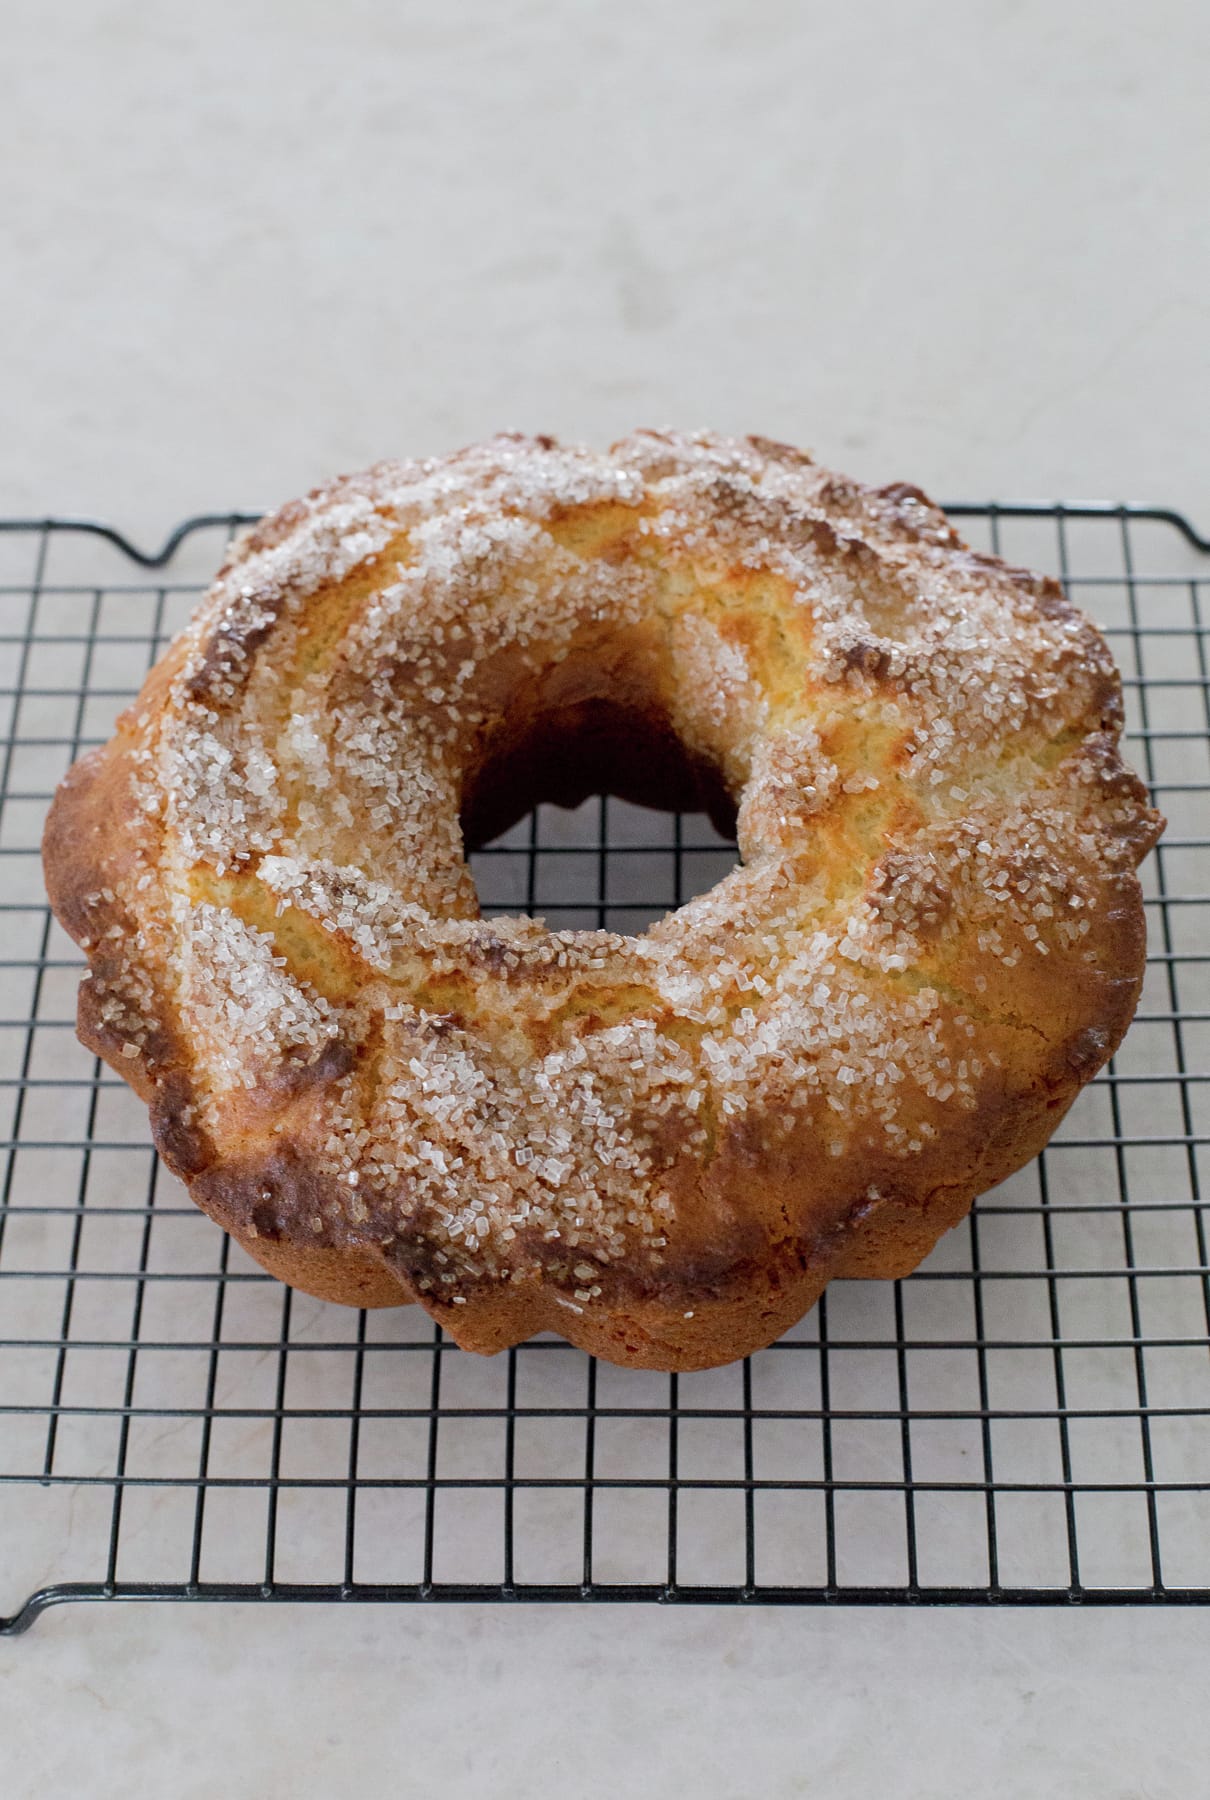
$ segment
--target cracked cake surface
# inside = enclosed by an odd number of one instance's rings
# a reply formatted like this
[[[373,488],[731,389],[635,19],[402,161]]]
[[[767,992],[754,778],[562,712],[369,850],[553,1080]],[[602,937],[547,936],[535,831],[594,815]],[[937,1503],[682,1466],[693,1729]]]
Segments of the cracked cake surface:
[[[1145,926],[1135,868],[1162,826],[1119,754],[1120,684],[1104,639],[1052,581],[971,551],[918,489],[862,487],[769,440],[639,432],[605,453],[508,436],[440,460],[381,464],[285,507],[239,538],[192,622],[163,657],[109,743],[72,767],[45,828],[44,861],[54,911],[88,956],[79,1031],[149,1102],[157,1147],[200,1204],[273,1273],[322,1296],[361,1305],[419,1300],[468,1349],[495,1350],[547,1328],[615,1361],[665,1369],[709,1366],[769,1342],[804,1312],[833,1274],[906,1274],[981,1192],[1032,1156],[1126,1030],[1142,979]],[[570,804],[601,788],[651,803],[733,808],[741,862],[722,882],[639,935],[549,929],[539,918],[481,919],[464,852],[544,798]]]

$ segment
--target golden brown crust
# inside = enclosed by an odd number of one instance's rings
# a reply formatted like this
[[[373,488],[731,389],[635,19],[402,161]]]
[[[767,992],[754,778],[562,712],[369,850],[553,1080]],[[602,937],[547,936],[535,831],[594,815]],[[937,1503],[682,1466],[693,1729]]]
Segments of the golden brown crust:
[[[671,1370],[711,1366],[766,1344],[806,1311],[832,1276],[906,1274],[981,1191],[1032,1157],[1126,1030],[1142,978],[1145,927],[1135,868],[1162,824],[1117,753],[1121,690],[1104,642],[1051,581],[970,553],[918,489],[862,489],[784,445],[639,434],[604,457],[508,438],[435,464],[386,465],[288,506],[241,539],[190,629],[161,661],[109,744],[78,762],[60,788],[45,830],[44,863],[55,914],[89,956],[79,1032],[149,1103],[156,1146],[199,1203],[272,1273],[323,1298],[371,1306],[418,1300],[466,1347],[491,1352],[547,1328],[614,1362]],[[543,795],[570,803],[599,785],[659,804],[737,805],[743,868],[641,938],[547,931],[537,920],[479,922],[458,828],[489,836]]]

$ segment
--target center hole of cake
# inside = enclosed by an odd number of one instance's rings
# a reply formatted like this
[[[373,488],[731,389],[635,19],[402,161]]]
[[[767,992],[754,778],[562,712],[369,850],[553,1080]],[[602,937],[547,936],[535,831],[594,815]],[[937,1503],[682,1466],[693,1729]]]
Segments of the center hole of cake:
[[[736,865],[735,807],[713,767],[690,756],[666,722],[639,710],[595,700],[540,719],[512,741],[498,744],[468,786],[462,810],[463,834],[483,916],[528,914],[543,917],[552,929],[604,929],[637,936],[665,914],[716,885]]]

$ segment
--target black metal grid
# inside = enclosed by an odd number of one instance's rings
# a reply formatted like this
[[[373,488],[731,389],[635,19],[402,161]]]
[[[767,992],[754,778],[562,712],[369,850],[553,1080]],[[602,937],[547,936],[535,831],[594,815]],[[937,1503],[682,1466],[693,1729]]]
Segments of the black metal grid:
[[[52,786],[81,748],[99,741],[201,589],[236,518],[189,520],[154,555],[89,522],[7,521],[0,528],[0,1109],[0,1609],[0,1631],[22,1631],[45,1606],[64,1599],[589,1599],[774,1603],[1210,1601],[1210,1284],[1203,1191],[1210,1134],[1210,652],[1206,644],[1210,549],[1178,515],[1139,507],[959,506],[973,540],[1057,573],[1106,628],[1124,669],[1132,751],[1171,824],[1145,875],[1152,950],[1140,1016],[1110,1070],[1082,1096],[1042,1159],[985,1198],[912,1279],[895,1284],[840,1282],[782,1342],[737,1366],[681,1378],[619,1371],[546,1339],[488,1361],[461,1353],[415,1308],[360,1315],[306,1299],[269,1280],[196,1211],[149,1151],[144,1109],[73,1037],[79,957],[46,911],[36,852]],[[571,814],[546,807],[474,860],[486,910],[535,908],[556,922],[633,928],[716,880],[733,856],[702,819],[650,813],[602,798]]]

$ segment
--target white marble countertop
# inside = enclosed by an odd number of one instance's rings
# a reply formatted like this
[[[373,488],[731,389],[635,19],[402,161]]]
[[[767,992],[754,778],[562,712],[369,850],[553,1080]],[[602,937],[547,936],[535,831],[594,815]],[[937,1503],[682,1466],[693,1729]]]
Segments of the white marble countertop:
[[[7,11],[0,125],[7,249],[0,263],[0,513],[95,513],[151,542],[186,512],[274,503],[328,473],[386,455],[439,451],[507,426],[604,441],[636,424],[699,424],[785,436],[858,475],[915,480],[944,498],[1085,496],[1175,504],[1210,529],[1210,236],[1205,229],[1210,143],[1210,15],[1200,1],[1048,0],[866,0],[866,4],[467,0],[440,7],[352,0],[340,8],[221,0],[190,10],[138,0],[19,1]],[[15,1800],[61,1793],[290,1796],[405,1791],[469,1794],[942,1795],[1163,1800],[1200,1791],[1200,1693],[1210,1669],[1206,1619],[1190,1612],[773,1612],[639,1608],[163,1608],[62,1609],[0,1649],[1,1786]]]
[[[804,1612],[606,1607],[446,1608],[94,1608],[51,1615],[23,1642],[0,1647],[6,1795],[121,1800],[144,1795],[196,1800],[232,1795],[278,1800],[433,1793],[524,1800],[556,1795],[588,1800],[631,1794],[670,1800],[754,1800],[754,1796],[913,1800],[1191,1800],[1204,1791],[1204,1728],[1199,1699],[1207,1667],[1205,1616],[1189,1612]]]

